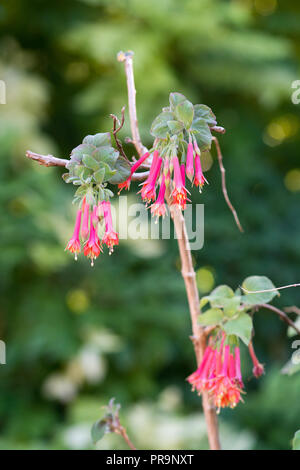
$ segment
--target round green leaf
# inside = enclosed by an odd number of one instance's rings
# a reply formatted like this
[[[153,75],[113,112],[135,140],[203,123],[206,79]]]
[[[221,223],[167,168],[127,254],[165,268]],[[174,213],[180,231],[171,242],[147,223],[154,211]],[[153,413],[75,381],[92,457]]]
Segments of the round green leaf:
[[[264,276],[253,276],[246,278],[242,285],[242,287],[248,291],[258,291],[271,289],[275,289],[275,287],[271,281],[271,280]],[[247,293],[243,295],[242,300],[244,304],[252,306],[253,305],[257,305],[270,302],[277,294],[279,291],[275,290],[271,292],[265,292],[254,294]]]

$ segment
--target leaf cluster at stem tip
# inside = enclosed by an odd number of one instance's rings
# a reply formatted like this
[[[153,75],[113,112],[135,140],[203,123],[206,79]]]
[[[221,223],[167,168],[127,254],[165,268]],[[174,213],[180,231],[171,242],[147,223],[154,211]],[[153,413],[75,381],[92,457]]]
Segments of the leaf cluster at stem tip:
[[[234,292],[228,285],[222,285],[217,287],[207,296],[201,298],[200,305],[201,309],[207,307],[204,312],[200,315],[198,320],[200,325],[219,328],[225,332],[230,342],[237,343],[240,338],[247,346],[251,340],[253,327],[252,314],[253,310],[256,306],[270,302],[278,293],[270,279],[264,276],[251,276],[244,280],[242,287],[248,291],[252,291],[274,289],[274,291],[254,294],[243,294],[239,288]]]

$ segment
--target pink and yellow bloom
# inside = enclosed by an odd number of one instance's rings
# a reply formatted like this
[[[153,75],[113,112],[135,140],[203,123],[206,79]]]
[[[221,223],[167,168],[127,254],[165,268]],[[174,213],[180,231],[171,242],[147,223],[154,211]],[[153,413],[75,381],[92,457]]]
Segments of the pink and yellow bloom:
[[[186,205],[187,195],[187,191],[182,180],[182,176],[178,158],[176,155],[174,158],[173,156],[172,162],[174,170],[174,178],[173,180],[174,188],[172,192],[173,203],[178,204],[180,208],[184,210]]]
[[[151,213],[155,216],[160,217],[160,216],[164,217],[166,213],[166,208],[164,200],[165,196],[166,187],[165,182],[165,175],[163,174],[159,192],[157,198],[155,202],[151,207]]]
[[[101,249],[100,242],[97,231],[97,221],[95,225],[96,213],[96,206],[95,206],[90,216],[90,233],[89,238],[85,244],[84,249],[84,255],[89,258],[91,259],[91,263],[92,267],[94,265],[94,261],[100,254],[102,250]]]
[[[123,188],[124,189],[128,190],[130,188],[131,180],[132,176],[142,163],[148,158],[150,154],[147,151],[143,156],[132,165],[131,169],[131,173],[129,177],[123,182],[119,184],[118,183],[119,195]]]
[[[141,194],[143,200],[148,203],[156,199],[156,185],[157,181],[160,171],[162,163],[162,158],[158,157],[158,153],[155,155],[153,155],[153,159],[149,175],[142,187]]]
[[[101,208],[103,215],[105,223],[105,233],[102,239],[102,243],[106,244],[109,248],[109,252],[112,253],[114,246],[119,244],[119,238],[118,233],[114,230],[112,221],[111,206],[110,202],[108,201],[103,201],[101,204]]]
[[[69,241],[66,247],[66,250],[68,250],[75,255],[75,260],[77,260],[77,256],[78,254],[81,250],[81,246],[79,236],[81,221],[82,212],[80,208],[77,212],[76,220],[73,235]]]

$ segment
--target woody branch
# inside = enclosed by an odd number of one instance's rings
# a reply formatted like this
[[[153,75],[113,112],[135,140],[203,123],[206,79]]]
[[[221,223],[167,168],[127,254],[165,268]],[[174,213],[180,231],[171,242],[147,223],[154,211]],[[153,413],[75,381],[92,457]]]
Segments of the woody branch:
[[[184,280],[188,301],[191,319],[193,336],[192,337],[197,363],[199,367],[206,345],[206,339],[207,335],[205,329],[198,325],[198,317],[200,313],[200,302],[192,260],[191,252],[184,218],[181,210],[176,206],[170,204],[170,195],[168,192],[167,197],[168,203],[176,231],[181,262],[182,275]],[[132,53],[124,53],[122,52],[118,54],[118,61],[124,62],[128,91],[128,98],[129,112],[132,134],[132,142],[140,155],[146,150],[141,142],[138,127],[136,108]],[[211,450],[220,450],[217,417],[214,405],[211,402],[207,393],[203,393],[202,401],[207,427],[208,438]]]

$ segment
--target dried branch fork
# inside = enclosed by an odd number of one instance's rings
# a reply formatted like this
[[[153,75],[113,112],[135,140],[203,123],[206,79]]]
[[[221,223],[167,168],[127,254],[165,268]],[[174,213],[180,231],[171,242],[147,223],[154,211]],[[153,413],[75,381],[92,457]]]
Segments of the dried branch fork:
[[[193,268],[192,257],[184,218],[180,209],[176,206],[171,204],[169,190],[166,194],[172,219],[173,219],[177,237],[182,267],[182,274],[185,284],[191,318],[193,337],[192,337],[197,363],[199,367],[206,345],[206,331],[198,325],[198,316],[200,313],[200,303],[195,272]],[[138,128],[138,121],[137,121],[135,92],[132,57],[133,53],[124,53],[122,52],[118,54],[118,60],[124,63],[127,81],[129,112],[132,135],[132,140],[139,155],[142,155],[146,150],[141,141]],[[215,409],[206,391],[202,396],[204,414],[206,420],[209,443],[212,450],[220,450],[217,417]]]
[[[224,167],[223,163],[223,159],[219,143],[217,137],[214,136],[213,139],[214,142],[216,147],[219,165],[221,173],[222,183],[222,189],[225,200],[234,217],[236,224],[241,232],[243,232],[244,231],[242,226],[240,222],[236,211],[229,198],[226,186],[225,168]],[[218,127],[215,127],[211,129],[217,131]]]
[[[272,305],[266,304],[261,304],[256,307],[260,308],[264,308],[269,310],[275,313],[286,323],[291,327],[300,335],[300,330],[293,321],[289,318],[285,312]]]

